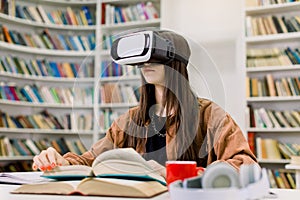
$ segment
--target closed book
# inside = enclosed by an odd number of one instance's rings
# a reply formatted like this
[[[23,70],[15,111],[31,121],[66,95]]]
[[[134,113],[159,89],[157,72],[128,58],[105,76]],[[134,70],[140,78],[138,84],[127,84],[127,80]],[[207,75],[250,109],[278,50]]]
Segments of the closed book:
[[[268,88],[270,96],[277,96],[275,86],[274,80],[272,74],[267,74],[266,77]]]
[[[11,36],[10,36],[8,28],[6,26],[2,25],[2,29],[4,36],[5,42],[11,43],[12,45],[13,42]]]
[[[88,25],[93,25],[94,24],[91,13],[88,7],[86,6],[82,6],[82,11],[84,12],[87,22]]]

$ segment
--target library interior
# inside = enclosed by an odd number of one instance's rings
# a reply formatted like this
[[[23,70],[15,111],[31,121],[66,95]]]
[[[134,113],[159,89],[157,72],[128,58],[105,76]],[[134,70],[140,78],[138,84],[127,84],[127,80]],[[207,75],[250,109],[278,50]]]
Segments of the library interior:
[[[300,196],[300,0],[236,0],[216,1],[194,0],[0,0],[0,199],[40,198],[53,199],[63,197],[72,199],[93,198],[149,198],[158,200],[205,199],[218,199],[221,195],[225,199],[295,199]],[[129,52],[135,48],[136,52]]]

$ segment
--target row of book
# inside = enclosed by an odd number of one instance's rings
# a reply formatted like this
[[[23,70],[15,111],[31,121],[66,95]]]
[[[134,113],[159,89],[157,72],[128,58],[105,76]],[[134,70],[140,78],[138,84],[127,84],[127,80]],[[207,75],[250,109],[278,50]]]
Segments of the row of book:
[[[250,7],[253,6],[264,6],[276,4],[282,4],[286,3],[299,2],[300,0],[246,0],[246,6]]]
[[[0,156],[33,156],[39,154],[43,150],[47,149],[48,147],[52,147],[56,149],[60,154],[64,154],[68,152],[73,152],[79,154],[86,152],[86,149],[81,140],[76,140],[72,141],[64,139],[63,137],[56,139],[51,140],[45,139],[34,140],[27,138],[22,139],[18,138],[9,138],[6,136],[1,136],[0,139]]]
[[[140,71],[137,67],[130,65],[121,65],[114,62],[107,60],[105,60],[101,62],[101,77],[108,77],[121,76],[125,76],[140,75]]]
[[[291,156],[296,156],[300,154],[300,146],[299,144],[283,142],[280,142],[275,139],[271,138],[266,138],[256,137],[255,140],[255,145],[256,155],[258,159],[270,159],[274,160],[287,159],[291,159]]]
[[[291,189],[296,189],[296,183],[295,176],[295,172],[289,170],[281,169],[267,169],[268,176],[270,187],[271,188]]]
[[[115,36],[113,35],[104,33],[102,36],[102,41],[101,46],[103,50],[107,50],[111,49],[113,41],[115,40]]]
[[[98,103],[138,103],[139,99],[139,89],[133,86],[129,85],[120,85],[117,83],[105,83],[100,86],[100,99],[99,97],[100,102]]]
[[[0,172],[23,172],[32,171],[32,161],[19,161],[15,162],[11,162],[7,163],[5,162],[1,164],[0,165]]]
[[[113,24],[129,22],[134,21],[157,19],[159,18],[159,13],[155,7],[151,1],[145,3],[143,2],[135,4],[137,5],[123,6],[117,6],[110,4],[102,4],[102,24],[107,24],[105,25]]]
[[[292,49],[288,47],[284,49],[275,48],[251,49],[247,49],[247,67],[254,67],[273,66],[287,66],[300,64],[300,52],[298,48]]]
[[[300,94],[300,77],[283,77],[274,79],[273,75],[272,74],[268,74],[262,78],[252,78],[247,76],[246,79],[246,97],[261,97],[272,96],[270,97],[279,96],[299,96]]]
[[[5,112],[0,110],[0,128],[26,128],[30,129],[61,130],[74,130],[78,131],[83,130],[92,130],[93,126],[93,117],[92,113],[77,113],[73,112],[68,114],[60,115],[55,115],[51,113],[46,110],[44,110],[38,113],[27,115],[20,115],[12,116]]]
[[[291,128],[300,127],[300,111],[294,110],[287,110],[281,111],[269,109],[265,109],[264,107],[256,108],[252,108],[252,106],[248,105],[246,111],[247,117],[247,127],[258,128]]]
[[[94,88],[81,88],[77,87],[71,88],[56,87],[40,86],[33,85],[17,86],[16,83],[11,82],[7,83],[3,82],[0,82],[0,99],[10,100],[15,101],[21,101],[39,103],[52,103],[56,104],[77,105],[93,105],[93,100]]]
[[[66,35],[54,33],[50,33],[49,29],[45,29],[39,33],[22,33],[15,30],[10,30],[4,25],[0,25],[0,41],[6,42],[12,44],[20,45],[29,47],[45,49],[56,50],[79,51],[87,51],[94,50],[95,46],[95,33],[90,33],[86,35],[76,35],[72,34]]]
[[[105,110],[101,110],[99,117],[99,128],[102,130],[106,130],[110,127],[114,120],[118,118],[122,113],[123,115],[123,112],[119,112],[114,110],[108,109],[103,109]]]
[[[28,76],[38,76],[43,77],[47,76],[51,77],[68,78],[73,78],[94,77],[94,65],[93,61],[80,63],[70,62],[62,62],[52,61],[45,59],[41,60],[37,59],[27,59],[15,56],[3,56],[0,60],[0,72],[6,72],[14,74],[20,74]]]
[[[70,25],[81,25],[86,26],[95,24],[95,12],[91,12],[89,7],[85,6],[83,6],[79,9],[74,10],[74,8],[68,7],[64,9],[53,10],[49,11],[45,11],[42,5],[33,6],[26,6],[16,5],[15,8],[16,8],[14,17],[16,17],[24,19],[33,21],[47,24]],[[9,14],[8,12],[4,12],[4,14]]]
[[[282,33],[296,32],[300,32],[300,16],[288,16],[290,17],[284,16],[276,16],[271,15],[267,16],[259,17],[247,16],[246,19],[246,32],[247,36],[251,36],[266,35]]]

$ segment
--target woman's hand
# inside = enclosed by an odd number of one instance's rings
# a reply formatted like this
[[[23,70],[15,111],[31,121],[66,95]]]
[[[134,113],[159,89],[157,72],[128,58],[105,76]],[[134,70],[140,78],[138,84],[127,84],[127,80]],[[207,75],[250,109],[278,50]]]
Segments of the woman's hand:
[[[158,163],[154,160],[150,160],[146,162],[152,167],[152,169],[159,172],[159,174],[165,178],[166,178],[166,168]]]
[[[58,153],[53,147],[49,147],[48,149],[44,150],[38,155],[36,155],[33,159],[34,162],[32,166],[32,169],[35,170],[39,169],[43,171],[50,170],[57,166],[68,165],[69,165],[69,162]]]

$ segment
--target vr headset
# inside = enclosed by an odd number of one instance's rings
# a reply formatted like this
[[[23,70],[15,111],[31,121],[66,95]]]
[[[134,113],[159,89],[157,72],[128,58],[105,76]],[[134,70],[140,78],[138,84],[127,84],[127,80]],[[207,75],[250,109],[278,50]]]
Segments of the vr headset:
[[[114,62],[121,64],[140,65],[144,63],[156,63],[167,64],[173,60],[177,60],[182,62],[188,65],[188,60],[176,53],[173,43],[170,40],[160,37],[157,32],[153,31],[140,31],[142,32],[137,32],[122,36],[114,41],[112,45],[111,52],[111,56]]]

